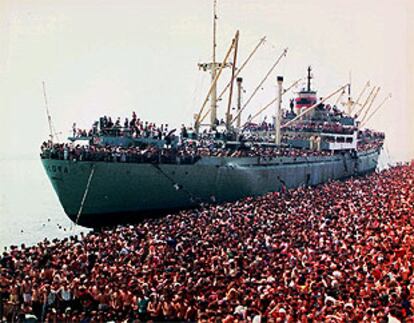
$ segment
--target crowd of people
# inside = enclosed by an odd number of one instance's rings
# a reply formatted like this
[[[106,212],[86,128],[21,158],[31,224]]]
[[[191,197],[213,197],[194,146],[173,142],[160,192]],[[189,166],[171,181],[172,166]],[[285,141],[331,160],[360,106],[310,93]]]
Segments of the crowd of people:
[[[188,141],[185,145],[181,145],[176,147],[159,147],[155,145],[148,145],[144,147],[134,146],[127,147],[106,145],[108,146],[90,145],[75,145],[71,143],[53,144],[50,142],[44,142],[41,146],[41,158],[46,159],[52,159],[78,161],[101,161],[108,162],[174,164],[192,164],[204,157],[260,157],[267,158],[290,157],[329,156],[333,153],[329,151],[319,151],[306,149],[275,147],[267,147],[259,145],[244,146],[236,148],[229,148],[218,146],[213,143],[207,146],[195,141]]]
[[[377,132],[370,129],[364,129],[366,130],[361,131],[363,130],[358,131],[358,141],[357,150],[360,151],[366,151],[379,148],[382,147],[385,139],[385,134],[382,132]]]
[[[195,136],[192,130],[182,125],[180,134],[175,140],[175,129],[168,131],[168,124],[156,127],[155,123],[142,122],[134,112],[130,121],[126,119],[122,129],[119,117],[114,124],[111,118],[105,116],[96,121],[92,129],[88,132],[78,129],[74,126],[73,139],[79,138],[83,136],[92,136],[106,134],[111,134],[107,131],[116,132],[112,135],[122,135],[125,129],[135,138],[150,138],[165,142],[164,145],[153,144],[121,146],[122,145],[94,143],[92,139],[89,145],[81,145],[73,143],[60,144],[48,142],[44,142],[41,146],[41,157],[46,158],[64,160],[144,163],[193,164],[203,157],[211,156],[216,157],[262,157],[266,158],[289,157],[326,156],[333,155],[333,151],[318,149],[296,148],[292,147],[291,140],[309,140],[306,132],[317,128],[323,132],[329,128],[333,131],[348,133],[349,129],[338,124],[318,124],[311,122],[299,123],[288,129],[295,132],[284,132],[282,138],[282,147],[265,147],[267,143],[275,142],[271,134],[264,134],[252,128],[238,135],[240,145],[236,147],[226,147],[226,134],[217,132],[205,131]],[[381,147],[384,139],[383,133],[378,133],[367,130],[359,132],[357,150],[361,151]],[[272,127],[269,123],[265,127]]]
[[[283,129],[287,131],[298,132],[310,132],[323,133],[344,134],[353,134],[357,128],[353,126],[347,126],[343,125],[339,122],[323,122],[308,120],[302,120],[304,121],[297,122]]]
[[[246,198],[237,202],[206,206],[155,219],[146,219],[135,225],[121,226],[53,241],[44,240],[33,246],[13,246],[4,251],[0,259],[1,316],[7,321],[21,320],[25,317],[50,322],[166,321],[235,322],[408,322],[414,319],[414,211],[414,163],[391,168],[365,177],[327,183],[316,187],[304,187],[272,193],[256,198]]]
[[[202,139],[200,140],[187,140],[176,146],[172,147],[160,147],[156,145],[134,146],[127,147],[116,145],[82,145],[70,143],[60,143],[44,142],[41,146],[41,158],[46,159],[68,160],[75,161],[94,161],[136,163],[187,164],[193,164],[203,157],[261,157],[265,158],[292,157],[329,156],[335,153],[329,150],[302,149],[290,147],[286,145],[281,147],[267,146],[259,143],[242,145],[235,147],[227,147],[222,143],[218,143],[211,139]],[[365,151],[382,148],[383,143],[383,137],[372,137],[368,140],[365,138],[358,141],[357,151]],[[304,140],[308,138],[299,134],[294,136],[285,134],[282,139],[286,141],[293,140]]]
[[[376,150],[380,149],[383,145],[383,141],[381,140],[371,140],[373,141],[365,142],[359,142],[357,146],[357,151],[365,151]]]
[[[374,131],[370,129],[365,129],[363,130],[359,130],[358,133],[358,139],[361,141],[367,142],[372,141],[381,140],[385,140],[385,133],[377,131]]]
[[[56,145],[52,146],[46,143],[42,145],[42,157],[47,158],[101,161],[181,163],[194,163],[203,156],[212,156],[221,157],[236,156],[245,157],[258,156],[258,153],[264,153],[263,157],[328,155],[332,152],[322,151],[317,152],[307,149],[305,144],[290,151],[283,149],[259,149],[260,144],[274,142],[274,125],[264,120],[261,124],[246,123],[240,133],[228,132],[225,127],[221,130],[205,129],[197,135],[193,129],[182,125],[180,131],[176,133],[176,129],[169,130],[168,124],[162,124],[158,127],[154,122],[142,121],[133,111],[131,119],[125,118],[123,124],[119,116],[114,123],[111,117],[105,116],[94,122],[92,127],[89,131],[76,128],[74,123],[72,140],[88,137],[97,139],[101,136],[119,137],[119,136],[137,139],[142,138],[163,141],[166,147],[149,146],[144,149],[136,148],[128,148],[115,145],[109,146],[99,145],[87,147],[68,145]],[[310,140],[310,134],[321,134],[321,142],[335,142],[335,138],[327,136],[327,134],[352,134],[357,130],[356,126],[343,125],[338,118],[344,117],[330,107],[323,106],[317,111],[327,118],[310,118],[301,120],[283,129],[282,136],[282,144],[287,147],[296,147],[297,141]],[[385,138],[384,134],[367,129],[358,131],[358,140],[357,151],[366,150],[381,147]],[[217,143],[228,141],[252,142],[258,144],[249,149],[228,149],[220,147]],[[286,121],[290,120],[285,116]]]
[[[136,138],[146,138],[163,139],[172,134],[169,131],[168,124],[162,124],[158,127],[155,122],[144,121],[137,117],[136,113],[132,111],[132,115],[130,119],[126,117],[122,123],[120,116],[114,122],[111,117],[106,115],[99,118],[99,120],[94,122],[89,130],[85,129],[77,128],[76,123],[73,123],[72,130],[72,138],[90,137],[99,135],[102,136],[122,136]],[[305,119],[299,121],[284,130],[299,132],[316,132],[329,133],[352,134],[356,128],[344,125],[338,120],[324,120]],[[274,123],[265,120],[258,124],[247,122],[243,127],[242,132],[263,132],[274,131]],[[187,129],[183,124],[180,132],[182,137],[188,137],[189,132],[194,132],[192,128]],[[224,120],[221,120],[216,126],[225,126]],[[291,120],[285,116],[284,118],[285,122]],[[209,131],[205,130],[205,133],[212,135]]]
[[[99,135],[116,136],[123,136],[135,138],[152,138],[161,140],[170,135],[171,135],[168,124],[162,124],[158,127],[155,122],[150,122],[139,119],[134,111],[132,114],[131,119],[125,118],[123,122],[119,116],[114,122],[111,117],[106,115],[99,118],[99,121],[94,122],[89,130],[77,128],[76,123],[73,123],[72,128],[72,138],[90,137]]]

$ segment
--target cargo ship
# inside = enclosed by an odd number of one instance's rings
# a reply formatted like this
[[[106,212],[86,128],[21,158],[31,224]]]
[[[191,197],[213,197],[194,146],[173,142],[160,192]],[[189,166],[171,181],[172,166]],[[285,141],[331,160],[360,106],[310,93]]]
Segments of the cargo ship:
[[[169,213],[173,210],[194,208],[204,203],[220,203],[280,191],[286,192],[291,188],[317,185],[332,180],[343,179],[375,171],[384,140],[384,134],[363,128],[371,115],[367,113],[371,107],[377,91],[373,88],[364,103],[359,102],[368,84],[354,102],[351,97],[350,84],[346,84],[323,98],[318,98],[311,84],[311,67],[307,70],[306,84],[289,103],[288,107],[283,106],[282,97],[290,90],[283,87],[283,76],[277,76],[278,94],[267,107],[274,107],[274,121],[254,123],[251,115],[242,122],[242,79],[239,75],[243,63],[237,68],[237,50],[239,33],[237,31],[223,62],[217,63],[215,57],[215,39],[213,47],[213,59],[211,63],[198,65],[202,69],[211,72],[211,84],[205,100],[191,127],[182,127],[180,131],[169,130],[166,125],[159,127],[142,121],[134,114],[122,124],[119,119],[114,122],[106,116],[100,118],[89,131],[74,131],[67,143],[56,143],[52,137],[41,146],[41,161],[64,210],[71,220],[78,224],[90,227],[98,227],[105,224],[136,220],[148,215]],[[223,68],[232,68],[231,79],[225,89],[230,92],[225,120],[217,120],[217,82]],[[331,105],[326,102],[335,95],[343,96],[347,89],[348,97],[343,109],[335,104]],[[210,124],[202,124],[203,118],[210,114]],[[231,103],[234,91],[238,99]],[[209,111],[204,112],[208,101],[210,105]],[[232,115],[232,106],[237,114]],[[232,62],[227,61],[232,54]]]

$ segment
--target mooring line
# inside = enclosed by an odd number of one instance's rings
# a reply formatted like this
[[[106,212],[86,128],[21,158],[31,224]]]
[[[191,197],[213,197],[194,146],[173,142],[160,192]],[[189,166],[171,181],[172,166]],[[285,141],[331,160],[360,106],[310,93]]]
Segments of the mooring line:
[[[95,164],[93,164],[87,183],[86,188],[83,195],[80,206],[75,223],[77,226],[80,217],[83,210],[84,204],[89,191],[91,181],[94,174],[95,168]]]
[[[155,168],[172,183],[174,187],[177,191],[179,190],[183,190],[189,197],[191,202],[192,201],[196,201],[197,197],[195,196],[188,190],[182,185],[179,184],[171,177],[165,172],[162,170],[158,164],[155,164],[151,163],[151,165]],[[199,198],[200,200],[202,199],[200,198]]]

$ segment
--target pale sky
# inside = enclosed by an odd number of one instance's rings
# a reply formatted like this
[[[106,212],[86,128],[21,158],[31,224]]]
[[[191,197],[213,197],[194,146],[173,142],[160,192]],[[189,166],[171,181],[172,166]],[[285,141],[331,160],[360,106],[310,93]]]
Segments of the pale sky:
[[[133,110],[143,119],[178,126],[182,123],[189,124],[200,107],[208,89],[209,75],[198,70],[197,63],[209,61],[211,56],[211,15],[212,1],[202,0],[101,1],[51,0],[0,0],[0,107],[2,124],[0,154],[8,157],[22,153],[36,157],[41,143],[49,135],[42,91],[42,81],[46,81],[49,104],[55,129],[66,137],[74,120],[81,127],[88,127],[102,114],[129,118]],[[252,113],[272,99],[276,92],[275,81],[278,74],[284,75],[286,85],[306,74],[306,66],[312,65],[318,95],[322,97],[348,81],[348,74],[352,72],[353,95],[357,95],[366,80],[382,88],[376,103],[380,102],[390,92],[393,97],[367,125],[385,132],[387,137],[386,147],[393,160],[406,160],[414,157],[414,99],[413,32],[414,9],[413,0],[274,0],[218,0],[218,56],[221,60],[235,31],[240,30],[239,59],[244,60],[262,36],[266,36],[268,40],[242,73],[247,98],[285,47],[289,48],[288,54],[252,102],[244,116]],[[230,73],[226,70],[218,89],[227,83]],[[224,100],[219,106],[219,115],[223,117],[226,104]],[[292,95],[285,98],[285,104]]]

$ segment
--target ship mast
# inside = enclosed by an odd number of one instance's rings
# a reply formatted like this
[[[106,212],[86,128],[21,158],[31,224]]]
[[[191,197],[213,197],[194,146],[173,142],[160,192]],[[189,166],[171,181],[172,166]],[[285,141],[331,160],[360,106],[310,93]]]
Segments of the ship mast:
[[[311,78],[312,80],[311,71],[311,66],[308,66],[308,70],[307,83],[307,91],[310,92],[311,90]]]
[[[221,72],[223,68],[231,66],[232,65],[226,62],[221,63],[216,61],[216,53],[217,43],[216,39],[217,29],[217,19],[218,21],[217,12],[217,0],[213,0],[213,21],[212,54],[212,62],[208,63],[199,63],[198,67],[204,71],[210,71],[211,75],[211,88],[209,92],[210,106],[210,125],[212,129],[216,129],[217,117],[217,77]],[[197,132],[201,122],[204,118],[204,116],[199,115],[196,119],[195,127]]]
[[[200,109],[199,113],[195,115],[195,121],[194,126],[197,133],[199,132],[200,124],[201,126],[201,120],[205,117],[202,117],[202,114],[209,99],[210,97],[211,99],[211,94],[217,83],[218,79],[219,78],[224,67],[229,66],[227,62],[228,59],[231,53],[235,46],[236,42],[236,35],[233,39],[231,44],[227,51],[222,63],[218,63],[217,66],[218,66],[217,73],[214,78],[210,86],[206,97]],[[208,69],[211,64],[210,63],[206,63],[204,64],[199,64],[199,67],[205,71]]]
[[[262,37],[258,43],[246,59],[236,71],[234,76],[237,81],[239,75],[245,66],[246,66],[257,51],[261,45],[263,45],[265,41],[265,37]],[[230,87],[232,80],[230,80],[218,96],[216,101],[219,101]],[[204,115],[200,117],[199,123],[202,123],[209,114],[210,114],[211,108],[209,108],[205,113]],[[199,66],[204,68],[204,65],[199,64]]]
[[[217,66],[216,61],[216,47],[217,45],[216,40],[217,18],[217,0],[214,0],[213,7],[213,42],[211,70],[211,82],[214,82],[214,78],[215,80]],[[214,83],[212,91],[210,97],[211,110],[210,119],[210,126],[215,130],[217,115],[217,83]]]

